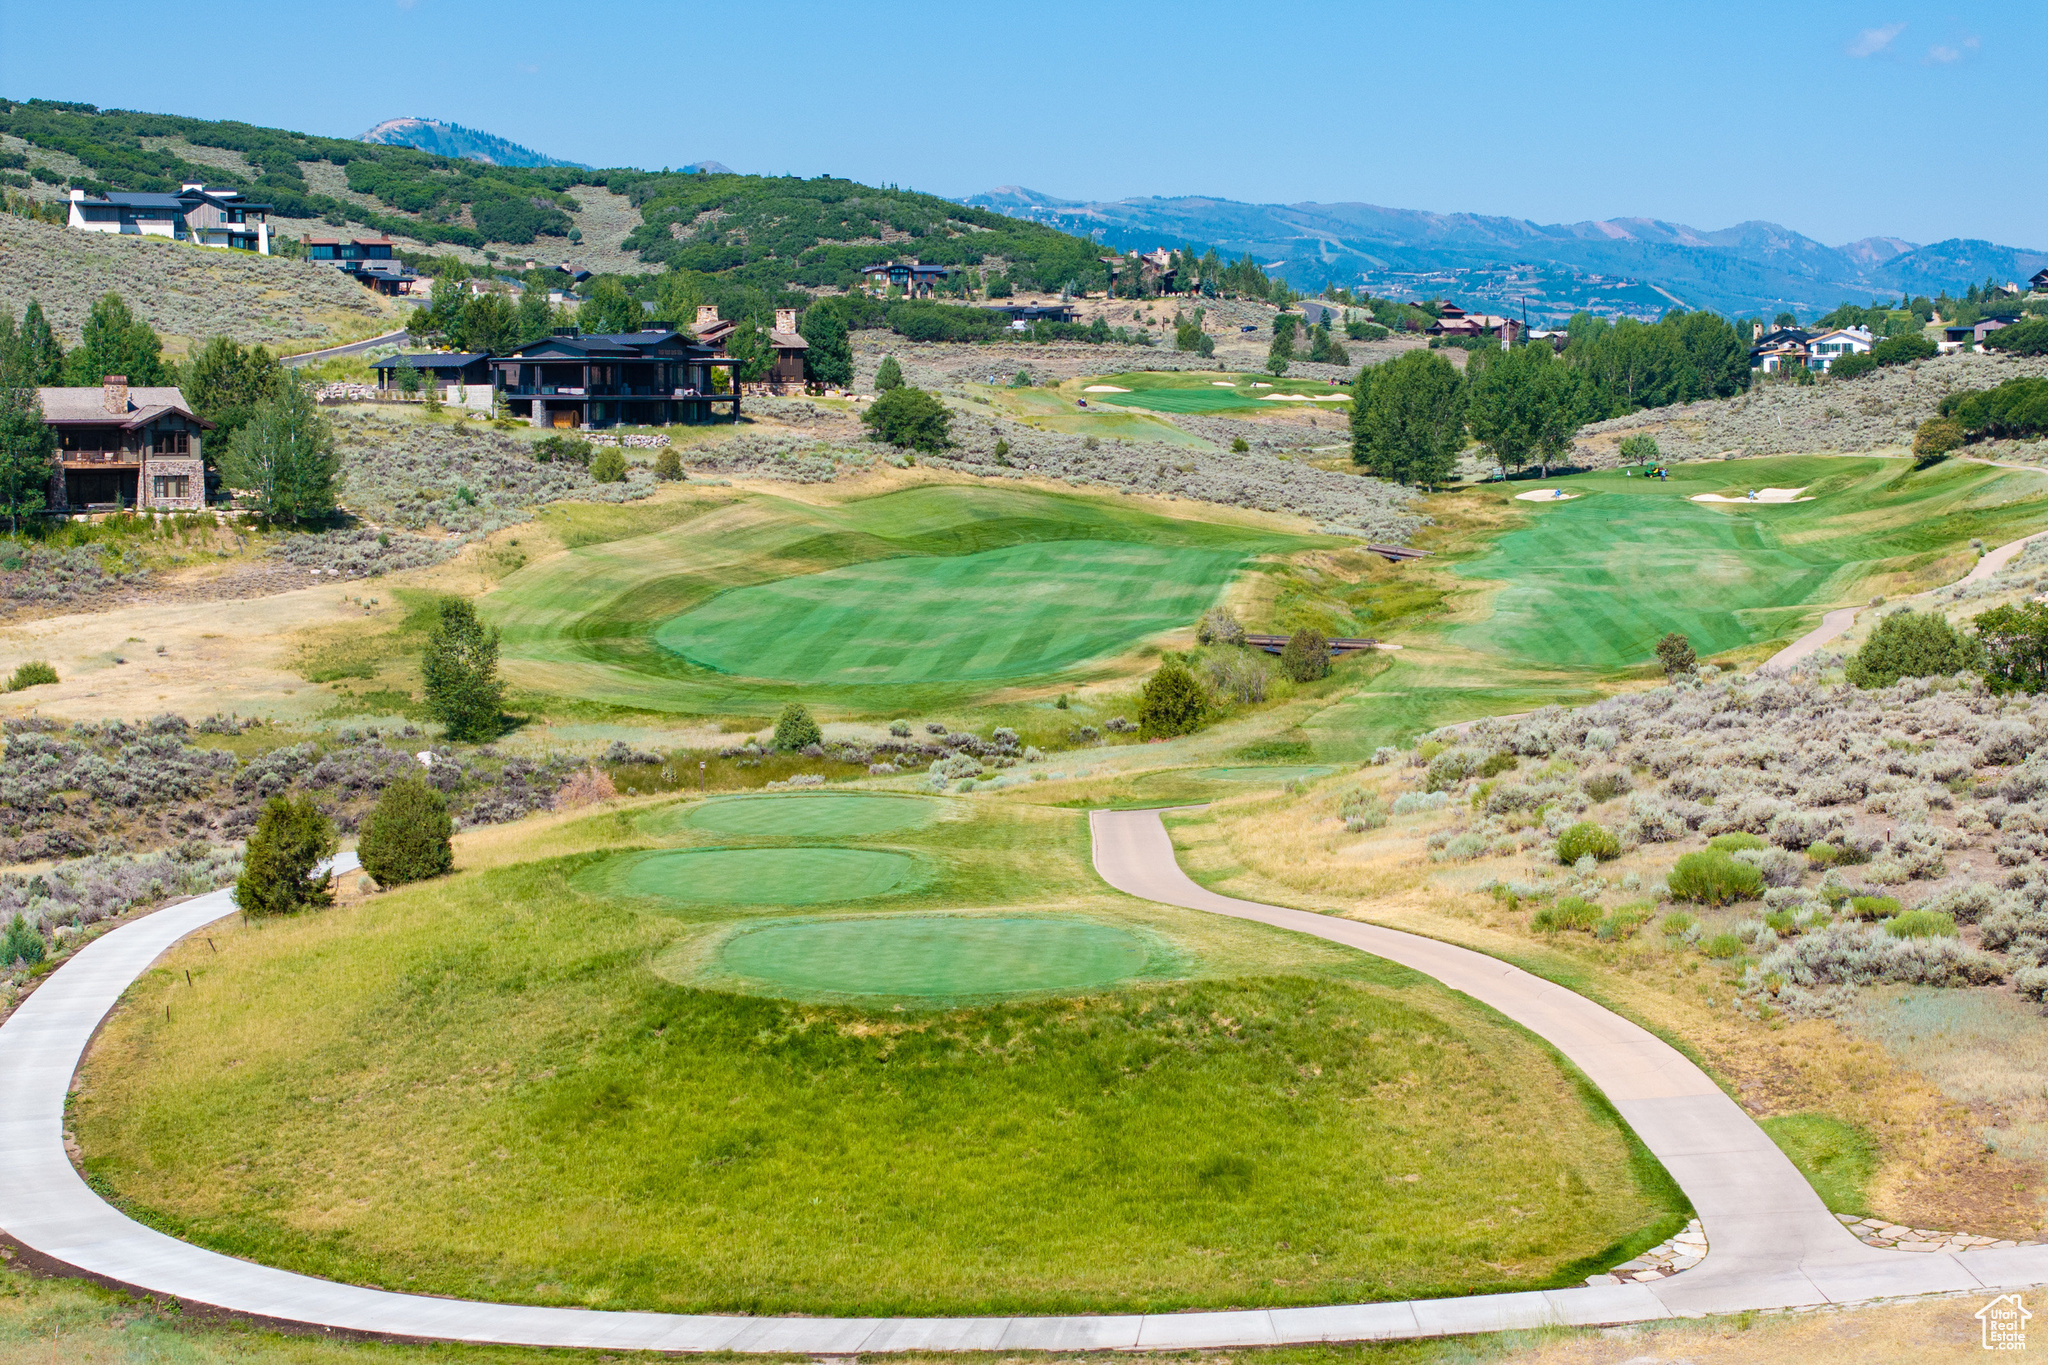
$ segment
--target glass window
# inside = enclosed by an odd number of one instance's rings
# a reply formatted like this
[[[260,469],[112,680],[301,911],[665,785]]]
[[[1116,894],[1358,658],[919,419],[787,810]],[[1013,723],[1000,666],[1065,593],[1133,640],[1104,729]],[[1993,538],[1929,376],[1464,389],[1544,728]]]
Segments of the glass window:
[[[186,475],[155,475],[152,480],[152,497],[159,500],[172,499],[184,499],[190,496],[190,477]]]

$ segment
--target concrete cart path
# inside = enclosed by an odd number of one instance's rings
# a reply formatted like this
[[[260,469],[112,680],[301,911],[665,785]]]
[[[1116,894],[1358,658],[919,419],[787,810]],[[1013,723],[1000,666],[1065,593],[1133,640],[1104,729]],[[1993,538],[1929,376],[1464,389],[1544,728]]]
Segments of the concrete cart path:
[[[1674,1050],[1599,1007],[1482,955],[1391,930],[1212,895],[1182,876],[1157,812],[1095,813],[1096,867],[1113,886],[1166,903],[1261,920],[1379,953],[1436,976],[1517,1018],[1559,1047],[1603,1087],[1696,1203],[1713,1246],[1697,1268],[1657,1282],[1394,1303],[1148,1315],[949,1318],[762,1318],[530,1307],[390,1293],[273,1269],[192,1246],[134,1222],[96,1196],[71,1165],[62,1140],[65,1100],[74,1072],[97,1027],[136,978],[177,941],[236,911],[226,890],[169,907],[103,935],[50,975],[0,1029],[0,1232],[37,1262],[58,1264],[137,1291],[263,1319],[387,1337],[615,1349],[843,1354],[912,1350],[1186,1349],[1460,1334],[1555,1324],[1598,1325],[1694,1314],[1956,1290],[2020,1288],[2048,1281],[2048,1247],[1983,1250],[1951,1255],[1876,1251],[1851,1238],[1751,1122]]]
[[[1868,608],[1846,607],[1826,612],[1820,625],[1771,657],[1762,667],[1778,668],[1797,663],[1847,632],[1853,624],[1859,612]],[[2048,532],[2039,532],[1986,552],[1968,574],[1950,587],[1984,581],[2004,568],[2031,542],[2048,536]],[[1942,590],[1936,590],[1893,599],[1897,603],[1913,601]],[[2001,468],[2026,468],[2001,464]]]

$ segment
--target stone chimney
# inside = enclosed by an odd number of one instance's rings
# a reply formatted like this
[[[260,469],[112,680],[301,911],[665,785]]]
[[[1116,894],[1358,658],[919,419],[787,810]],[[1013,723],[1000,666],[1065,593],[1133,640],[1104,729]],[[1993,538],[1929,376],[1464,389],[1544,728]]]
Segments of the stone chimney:
[[[1752,341],[1754,342],[1760,339],[1763,332],[1763,325],[1759,322],[1752,322]]]
[[[701,328],[719,321],[719,311],[717,305],[705,305],[699,304],[696,309],[695,326]]]
[[[797,322],[798,310],[791,308],[777,308],[775,312],[775,319],[774,330],[786,333],[797,333]]]
[[[104,410],[109,414],[125,415],[129,410],[129,396],[128,381],[126,375],[110,375],[103,378],[103,400]]]

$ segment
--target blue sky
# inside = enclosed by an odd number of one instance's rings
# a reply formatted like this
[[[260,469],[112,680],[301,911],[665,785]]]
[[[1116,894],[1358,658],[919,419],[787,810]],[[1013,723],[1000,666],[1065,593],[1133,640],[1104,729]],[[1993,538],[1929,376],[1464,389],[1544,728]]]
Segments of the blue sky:
[[[749,172],[841,175],[957,196],[1008,182],[1071,198],[1198,194],[1256,201],[1351,201],[1560,221],[1643,215],[1712,228],[1767,218],[1832,244],[1878,234],[1926,242],[1959,235],[2047,249],[2048,5],[2016,4],[1281,4],[816,4],[670,5],[623,0],[558,3],[368,0],[328,5],[103,0],[87,7],[16,2],[0,6],[0,93],[255,122],[344,137],[399,114],[445,118],[592,165],[674,165],[708,157]]]

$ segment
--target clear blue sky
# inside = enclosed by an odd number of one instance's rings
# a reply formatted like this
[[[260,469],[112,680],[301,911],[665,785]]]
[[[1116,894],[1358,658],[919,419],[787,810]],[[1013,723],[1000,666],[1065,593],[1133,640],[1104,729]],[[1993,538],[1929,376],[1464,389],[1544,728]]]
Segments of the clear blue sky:
[[[2048,5],[2018,4],[1312,4],[924,3],[674,5],[623,0],[559,3],[366,0],[331,5],[105,0],[86,6],[11,0],[0,7],[0,93],[225,118],[346,137],[399,114],[448,119],[588,164],[662,167],[708,157],[748,172],[842,175],[958,196],[1009,182],[1074,199],[1197,193],[1253,201],[1343,201],[1565,221],[1643,215],[1709,228],[1766,218],[1833,244],[1875,234],[1926,242],[1959,235],[2048,249]]]

